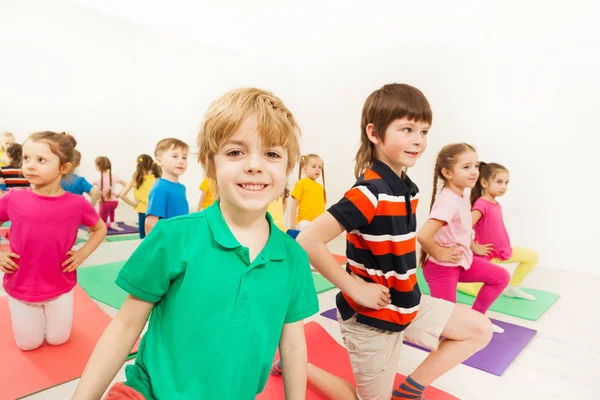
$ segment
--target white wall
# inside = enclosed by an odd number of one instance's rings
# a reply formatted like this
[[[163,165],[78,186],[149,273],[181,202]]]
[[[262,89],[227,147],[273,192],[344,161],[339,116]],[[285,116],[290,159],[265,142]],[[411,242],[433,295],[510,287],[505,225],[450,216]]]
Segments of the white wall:
[[[467,141],[477,146],[482,160],[504,163],[512,172],[510,191],[502,200],[507,224],[514,243],[538,250],[542,265],[598,273],[588,254],[594,249],[595,227],[600,222],[594,211],[595,176],[593,172],[596,144],[594,116],[600,105],[597,97],[600,87],[600,30],[588,2],[575,0],[567,7],[539,2],[482,3],[473,1],[413,3],[384,1],[365,8],[354,2],[330,2],[314,13],[310,3],[289,4],[247,14],[249,5],[236,10],[182,0],[165,5],[154,2],[78,0],[83,3],[195,38],[196,43],[172,34],[121,20],[64,0],[49,3],[38,0],[4,0],[0,20],[0,40],[3,61],[0,65],[0,130],[14,130],[19,137],[38,129],[67,129],[81,139],[84,158],[83,173],[90,173],[93,156],[102,153],[112,157],[116,172],[126,176],[132,172],[134,158],[140,151],[151,152],[157,139],[174,135],[192,143],[208,103],[226,89],[243,85],[259,85],[277,92],[288,104],[303,128],[303,151],[320,153],[325,161],[329,202],[334,202],[352,183],[353,159],[358,141],[361,106],[370,92],[388,82],[405,82],[421,88],[433,106],[434,120],[429,149],[410,174],[421,188],[420,222],[426,220],[431,186],[433,161],[438,150],[448,142]],[[193,164],[183,180],[193,198],[203,172]],[[121,146],[124,137],[136,137],[135,154]],[[228,51],[200,43],[207,42],[233,49]]]
[[[125,20],[66,0],[47,2],[40,0],[4,0],[0,17],[0,45],[2,61],[0,65],[0,131],[12,131],[20,142],[33,132],[43,130],[69,131],[78,139],[83,158],[79,173],[91,180],[96,177],[93,158],[103,154],[111,159],[114,173],[127,180],[133,173],[137,156],[141,153],[153,154],[155,145],[162,137],[177,137],[188,143],[193,151],[199,126],[209,103],[228,90],[244,86],[257,86],[267,88],[284,97],[289,90],[289,75],[280,68],[253,61],[248,57]],[[188,172],[181,179],[187,187],[189,204],[195,208],[199,195],[198,187],[204,173],[191,153]],[[120,219],[136,219],[135,214],[123,203],[116,214]]]
[[[509,40],[482,40],[478,38],[434,42],[415,40],[410,43],[399,43],[349,56],[295,69],[293,75],[295,95],[291,104],[304,128],[303,151],[321,154],[326,164],[328,198],[334,203],[354,181],[352,174],[353,160],[359,141],[359,128],[362,105],[370,92],[389,82],[405,82],[420,88],[430,100],[434,114],[433,128],[429,136],[429,149],[409,173],[420,187],[422,198],[418,213],[420,225],[426,220],[430,203],[434,160],[439,149],[446,144],[465,141],[477,146],[481,160],[500,162],[511,170],[511,182],[508,194],[501,199],[509,232],[514,245],[531,247],[541,253],[540,265],[594,273],[600,273],[590,253],[595,247],[600,219],[595,211],[596,175],[594,169],[599,141],[596,136],[595,116],[600,104],[597,97],[600,89],[600,53],[598,44],[587,41],[529,41],[524,30]]]

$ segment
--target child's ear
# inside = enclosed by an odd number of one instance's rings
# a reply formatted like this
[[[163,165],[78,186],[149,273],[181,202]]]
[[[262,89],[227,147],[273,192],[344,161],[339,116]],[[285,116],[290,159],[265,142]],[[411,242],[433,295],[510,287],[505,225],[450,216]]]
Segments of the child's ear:
[[[451,171],[446,168],[442,168],[441,172],[445,179],[448,180],[452,178],[452,175]]]
[[[68,162],[60,166],[59,170],[61,175],[65,175],[69,173],[73,165],[72,163]]]
[[[480,181],[482,187],[485,189],[487,188],[489,184],[488,181],[482,178]]]
[[[372,143],[377,144],[381,142],[381,141],[376,131],[375,127],[373,123],[371,123],[366,126],[366,133],[368,138]]]

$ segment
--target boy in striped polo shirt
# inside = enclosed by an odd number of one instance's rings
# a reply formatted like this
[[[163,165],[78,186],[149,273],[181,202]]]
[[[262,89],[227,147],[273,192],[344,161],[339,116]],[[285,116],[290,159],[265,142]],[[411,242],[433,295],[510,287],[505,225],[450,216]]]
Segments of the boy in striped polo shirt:
[[[356,387],[312,365],[308,366],[308,379],[331,399],[363,399],[367,400],[422,399],[425,388],[440,376],[487,345],[493,333],[489,319],[465,306],[421,295],[416,278],[416,209],[418,201],[418,189],[404,171],[413,166],[427,147],[427,135],[432,119],[432,111],[426,98],[418,89],[404,84],[389,84],[372,93],[364,105],[361,124],[361,145],[356,157],[355,174],[358,180],[340,201],[316,219],[296,239],[308,253],[312,265],[325,277],[342,290],[337,296],[338,319],[353,369]],[[394,389],[394,379],[398,367],[403,339],[433,350],[422,364],[399,386]],[[347,271],[341,269],[325,245],[345,230],[347,234]],[[446,255],[451,258],[453,249],[447,248]]]

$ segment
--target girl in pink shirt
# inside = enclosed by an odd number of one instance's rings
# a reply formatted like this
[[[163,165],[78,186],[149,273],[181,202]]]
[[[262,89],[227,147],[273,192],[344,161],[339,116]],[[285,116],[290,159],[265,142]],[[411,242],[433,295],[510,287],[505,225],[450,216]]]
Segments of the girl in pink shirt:
[[[474,188],[479,176],[477,153],[473,147],[464,143],[447,145],[439,152],[435,166],[431,209],[429,218],[419,232],[417,238],[421,246],[421,262],[423,262],[423,274],[430,288],[431,296],[456,303],[457,282],[482,282],[483,286],[471,308],[484,314],[506,287],[510,277],[506,270],[482,258],[473,258],[474,243],[471,236],[472,228],[471,205],[468,197],[464,193],[466,188]],[[440,178],[443,182],[443,187],[436,199],[437,185]],[[495,332],[502,332],[501,328],[494,326]]]
[[[123,189],[128,183],[123,180],[112,173],[112,166],[110,161],[107,157],[101,156],[96,158],[95,162],[97,171],[100,173],[100,179],[94,182],[94,185],[99,189],[100,195],[99,212],[100,216],[106,225],[107,229],[112,229],[118,231],[122,231],[122,228],[119,227],[115,220],[115,212],[119,202],[118,192],[116,188],[118,184],[121,185]]]
[[[496,198],[505,194],[508,186],[510,176],[508,170],[500,164],[479,162],[479,168],[480,174],[477,183],[471,192],[472,216],[475,237],[474,250],[477,256],[495,263],[518,263],[509,285],[504,292],[504,295],[529,300],[536,300],[534,296],[520,289],[521,284],[537,264],[539,257],[535,251],[525,248],[511,246],[510,239],[503,220],[502,209]],[[481,288],[481,284],[475,283],[460,283],[457,288],[462,292],[476,296]]]
[[[41,132],[31,135],[23,145],[23,172],[34,188],[20,191],[11,191],[0,198],[0,222],[11,221],[10,252],[0,253],[0,270],[4,273],[3,286],[7,293],[13,331],[17,346],[23,350],[32,350],[41,346],[45,339],[51,346],[65,343],[70,336],[73,313],[73,289],[77,281],[76,269],[102,242],[106,234],[106,228],[90,203],[81,196],[64,191],[61,186],[61,179],[71,168],[76,140],[69,135],[51,132]],[[76,240],[78,228],[81,224],[91,227],[92,233],[88,241],[79,250],[71,250]]]

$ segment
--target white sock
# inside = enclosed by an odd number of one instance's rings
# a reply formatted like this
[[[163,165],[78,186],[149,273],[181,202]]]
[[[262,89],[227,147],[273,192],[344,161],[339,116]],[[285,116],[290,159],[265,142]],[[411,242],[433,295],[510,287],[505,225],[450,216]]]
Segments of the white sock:
[[[112,229],[116,231],[123,231],[124,229],[119,226],[116,222],[114,222],[110,224],[111,229]]]
[[[509,285],[504,291],[504,295],[508,297],[518,298],[533,301],[537,299],[532,295],[523,291],[523,290],[518,287],[512,286],[514,285]]]

